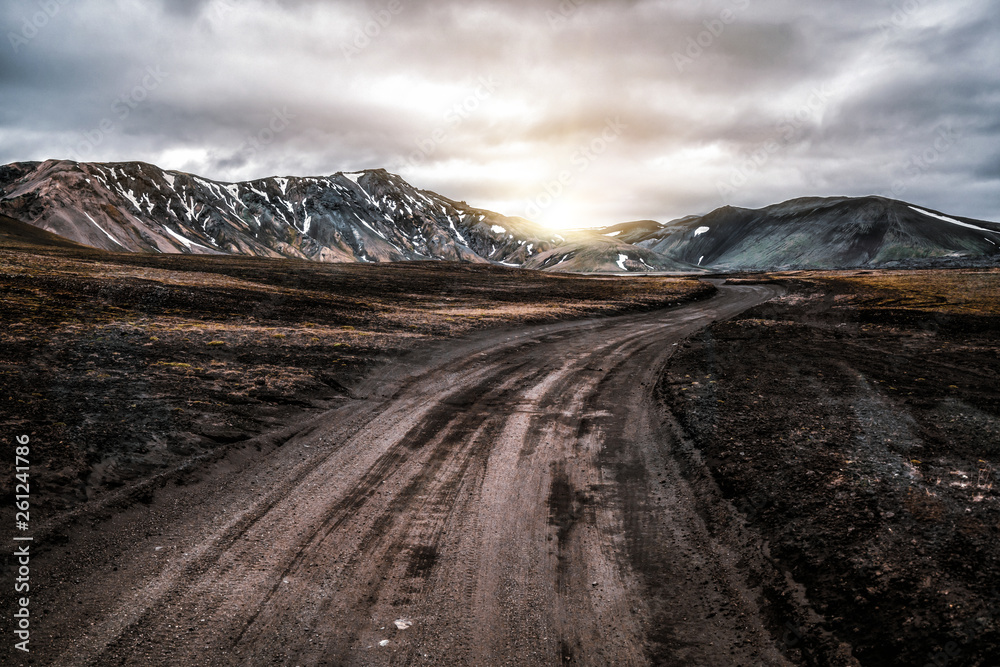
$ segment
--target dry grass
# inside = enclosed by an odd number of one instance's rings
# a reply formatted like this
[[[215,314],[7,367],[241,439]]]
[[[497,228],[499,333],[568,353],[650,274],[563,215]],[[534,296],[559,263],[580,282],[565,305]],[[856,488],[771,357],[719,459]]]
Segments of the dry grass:
[[[461,335],[479,329],[645,310],[706,296],[712,289],[692,280],[664,278],[609,279],[551,275],[489,266],[422,263],[398,265],[326,265],[304,262],[247,258],[118,254],[85,250],[13,247],[0,241],[0,374],[5,390],[0,398],[0,422],[6,431],[31,434],[39,507],[68,508],[100,488],[116,485],[196,452],[280,426],[299,415],[342,399],[344,387],[373,367],[423,343]]]
[[[932,312],[951,315],[1000,315],[1000,268],[955,270],[836,272],[814,272],[797,274],[795,278],[814,283],[828,291],[843,296],[842,307]]]

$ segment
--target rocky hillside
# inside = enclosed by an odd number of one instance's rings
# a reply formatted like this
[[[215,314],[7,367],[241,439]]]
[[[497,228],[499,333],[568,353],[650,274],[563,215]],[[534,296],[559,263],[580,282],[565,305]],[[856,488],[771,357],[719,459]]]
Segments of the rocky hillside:
[[[522,218],[508,217],[411,186],[400,177],[379,169],[317,177],[273,177],[238,183],[223,183],[138,162],[100,164],[54,161],[14,163],[0,168],[0,213],[75,242],[111,251],[247,255],[298,258],[327,262],[387,262],[413,260],[441,260],[494,263],[539,270],[591,273],[739,271],[749,270],[911,267],[995,263],[1000,257],[1000,224],[955,217],[882,197],[802,198],[756,210],[724,206],[704,216],[693,215],[665,224],[647,219],[600,229],[555,233]]]
[[[620,240],[680,261],[718,270],[802,269],[913,266],[933,264],[954,265],[997,261],[1000,257],[1000,224],[950,216],[895,200],[872,196],[857,198],[802,198],[756,210],[724,206],[704,216],[690,216],[667,224],[645,221],[624,224],[600,230]]]
[[[216,254],[242,254],[266,257],[288,257],[337,262],[375,262],[429,259],[504,263],[518,266],[562,242],[562,238],[527,221],[479,209],[411,186],[399,177],[380,169],[318,177],[274,177],[239,183],[223,183],[138,162],[105,164],[50,161],[14,164],[0,167],[0,212],[82,244],[115,251]]]

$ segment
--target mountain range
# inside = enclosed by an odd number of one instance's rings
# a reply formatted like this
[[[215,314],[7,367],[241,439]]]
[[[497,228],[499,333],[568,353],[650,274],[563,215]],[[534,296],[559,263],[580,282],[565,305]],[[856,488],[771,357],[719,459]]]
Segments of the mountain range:
[[[531,269],[584,272],[685,272],[914,266],[932,264],[995,263],[1000,257],[1000,224],[952,216],[883,197],[802,198],[760,209],[723,207],[702,216],[689,216],[666,223],[644,220],[597,229],[555,232],[527,220],[480,209],[413,186],[382,168],[314,177],[272,177],[236,183],[224,183],[140,162],[90,163],[50,160],[43,162],[19,162],[0,167],[0,213],[81,244],[112,251],[243,255],[300,258],[326,262],[383,262],[417,260],[489,262]]]

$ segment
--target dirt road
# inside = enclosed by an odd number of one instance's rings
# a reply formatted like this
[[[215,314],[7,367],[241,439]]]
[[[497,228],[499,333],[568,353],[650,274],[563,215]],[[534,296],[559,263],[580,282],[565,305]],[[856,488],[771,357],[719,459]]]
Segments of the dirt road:
[[[412,356],[355,390],[355,400],[296,428],[289,439],[236,450],[210,467],[178,477],[136,506],[80,521],[62,530],[66,542],[38,555],[32,565],[38,577],[30,659],[23,664],[96,665],[305,665],[402,664],[551,665],[556,664],[785,665],[730,552],[713,542],[671,455],[671,434],[651,393],[659,371],[677,342],[713,319],[724,318],[776,294],[770,286],[725,286],[713,299],[674,310],[485,334]]]

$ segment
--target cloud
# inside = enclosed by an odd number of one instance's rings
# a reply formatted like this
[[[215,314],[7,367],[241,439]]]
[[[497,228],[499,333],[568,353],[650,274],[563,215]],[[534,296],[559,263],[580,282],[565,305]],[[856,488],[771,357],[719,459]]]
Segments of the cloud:
[[[138,159],[223,180],[380,167],[398,171],[416,185],[517,216],[532,212],[539,221],[557,224],[600,224],[640,218],[670,219],[728,204],[755,207],[798,196],[891,193],[919,204],[969,217],[1000,218],[996,181],[1000,128],[994,118],[1000,95],[1000,59],[995,40],[1000,20],[987,0],[888,3],[755,0],[579,0],[509,1],[351,0],[339,2],[296,0],[123,0],[107,3],[66,0],[42,18],[33,3],[7,3],[0,11],[5,41],[0,58],[0,162],[66,157],[100,161]],[[616,118],[621,130],[604,137]]]

